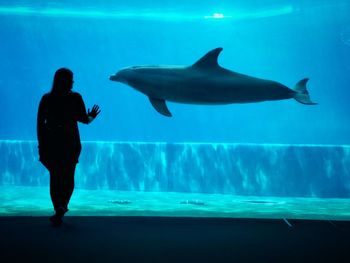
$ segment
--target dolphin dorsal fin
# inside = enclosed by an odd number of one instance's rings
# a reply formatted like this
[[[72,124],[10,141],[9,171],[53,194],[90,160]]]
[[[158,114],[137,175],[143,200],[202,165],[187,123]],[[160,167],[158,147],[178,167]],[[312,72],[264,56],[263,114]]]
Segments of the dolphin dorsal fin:
[[[212,68],[219,67],[218,62],[218,57],[221,52],[224,49],[220,47],[212,50],[207,53],[202,57],[194,64],[193,63],[193,67],[208,68]]]

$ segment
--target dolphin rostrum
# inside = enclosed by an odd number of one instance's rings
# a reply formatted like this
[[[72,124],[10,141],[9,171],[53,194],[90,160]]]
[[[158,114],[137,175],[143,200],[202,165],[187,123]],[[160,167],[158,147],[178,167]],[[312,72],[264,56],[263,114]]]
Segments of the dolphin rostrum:
[[[304,104],[311,105],[318,104],[311,101],[309,94],[306,88],[307,78],[301,80],[291,89],[280,83],[274,81],[257,78],[231,71],[220,66],[217,60],[222,48],[217,48],[210,51],[191,66],[133,66],[122,69],[114,75],[110,76],[110,80],[124,83],[134,88],[149,97],[149,99],[154,108],[161,114],[170,117],[172,116],[166,105],[166,101],[182,103],[214,105],[236,103],[245,103],[288,99],[293,98],[299,102]]]

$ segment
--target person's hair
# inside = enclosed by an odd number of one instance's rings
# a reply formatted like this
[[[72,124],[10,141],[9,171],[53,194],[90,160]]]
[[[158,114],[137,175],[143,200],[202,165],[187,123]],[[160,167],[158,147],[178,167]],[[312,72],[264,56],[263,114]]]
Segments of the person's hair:
[[[56,94],[65,94],[69,92],[71,90],[73,81],[73,72],[70,70],[66,68],[59,68],[55,73],[52,86],[51,93]]]

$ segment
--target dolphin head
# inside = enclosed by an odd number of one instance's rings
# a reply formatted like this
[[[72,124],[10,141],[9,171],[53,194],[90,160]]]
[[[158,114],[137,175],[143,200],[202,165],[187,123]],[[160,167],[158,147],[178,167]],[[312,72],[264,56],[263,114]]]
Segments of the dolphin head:
[[[132,86],[131,84],[141,79],[143,75],[143,71],[144,71],[142,66],[133,66],[131,67],[124,68],[120,70],[115,74],[109,77],[110,80],[115,81],[121,82]]]
[[[148,66],[133,66],[125,68],[124,68],[119,71],[115,74],[110,76],[109,79],[112,81],[120,82],[132,87],[140,91],[144,90],[144,87],[148,86],[151,78],[152,81],[152,67],[150,71]]]
[[[123,83],[128,84],[129,81],[133,79],[133,75],[135,75],[133,71],[132,67],[130,67],[122,69],[115,74],[110,76],[109,79],[112,81],[122,82]]]

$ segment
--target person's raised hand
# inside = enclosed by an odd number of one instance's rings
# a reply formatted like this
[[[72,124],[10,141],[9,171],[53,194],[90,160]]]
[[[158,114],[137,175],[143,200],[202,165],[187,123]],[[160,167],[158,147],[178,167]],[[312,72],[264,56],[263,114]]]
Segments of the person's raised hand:
[[[91,112],[89,108],[88,111],[88,116],[90,116],[94,118],[98,117],[97,116],[101,111],[98,105],[94,104],[96,105],[93,105]]]

